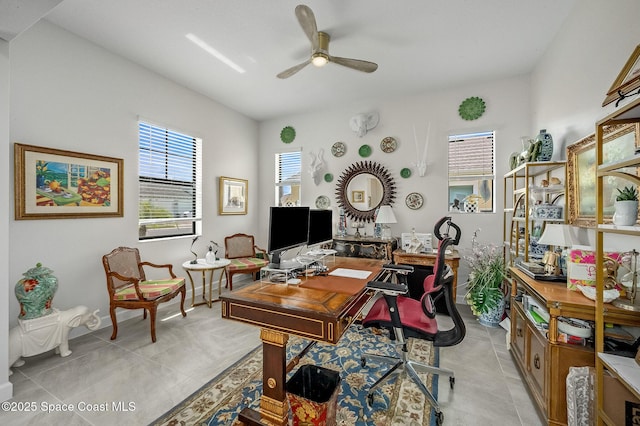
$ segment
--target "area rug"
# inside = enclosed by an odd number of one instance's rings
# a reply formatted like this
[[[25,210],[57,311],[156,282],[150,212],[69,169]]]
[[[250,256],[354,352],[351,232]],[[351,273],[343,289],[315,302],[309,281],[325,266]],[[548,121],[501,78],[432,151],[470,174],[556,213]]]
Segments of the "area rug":
[[[338,425],[351,426],[381,426],[402,425],[429,426],[435,424],[435,416],[428,402],[417,386],[405,375],[402,380],[393,380],[376,390],[371,407],[367,402],[368,388],[391,367],[370,360],[363,369],[360,361],[362,353],[372,353],[396,355],[396,349],[385,331],[365,329],[360,325],[352,325],[336,345],[318,343],[300,359],[299,366],[307,364],[319,365],[339,372],[341,379],[336,418]],[[238,413],[247,406],[258,410],[262,386],[262,346],[251,352],[151,424],[155,426],[194,425],[229,425],[240,424],[236,420]],[[437,350],[428,342],[416,339],[409,339],[409,358],[437,366]],[[287,347],[288,361],[298,355],[310,341],[291,336]],[[431,391],[437,396],[437,376],[424,375],[423,379]],[[288,377],[295,373],[295,368]]]

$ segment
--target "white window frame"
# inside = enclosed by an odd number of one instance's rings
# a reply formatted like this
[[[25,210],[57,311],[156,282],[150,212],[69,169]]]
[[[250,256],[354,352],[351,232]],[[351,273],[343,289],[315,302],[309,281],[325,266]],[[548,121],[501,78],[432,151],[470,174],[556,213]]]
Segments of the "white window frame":
[[[450,212],[479,213],[495,213],[496,209],[495,196],[496,185],[495,148],[495,130],[471,133],[450,135],[448,146],[448,203]],[[464,200],[454,196],[456,186],[465,197]],[[455,205],[455,197],[459,202],[459,210]],[[488,191],[490,198],[485,199]]]
[[[138,125],[139,135],[138,148],[139,174],[138,212],[139,222],[139,241],[166,238],[200,235],[202,227],[202,139],[146,121],[140,120]],[[158,207],[158,214],[144,213],[142,207],[146,202]]]
[[[301,206],[301,188],[302,152],[299,148],[299,150],[283,152],[275,154],[275,193],[274,198],[276,206],[290,205]],[[291,204],[283,204],[284,194],[281,196],[282,188],[288,186],[293,188],[297,187],[298,194],[297,198],[292,190]],[[284,166],[282,161],[283,157],[287,157]]]

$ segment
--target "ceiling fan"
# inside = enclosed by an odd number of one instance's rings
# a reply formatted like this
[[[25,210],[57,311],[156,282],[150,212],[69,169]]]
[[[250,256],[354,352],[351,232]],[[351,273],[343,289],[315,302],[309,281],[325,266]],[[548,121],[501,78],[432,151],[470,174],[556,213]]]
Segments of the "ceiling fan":
[[[367,61],[333,56],[329,55],[328,48],[330,38],[329,34],[317,30],[315,17],[311,9],[305,5],[298,5],[295,9],[296,16],[303,30],[311,42],[311,54],[309,59],[278,74],[277,77],[283,79],[290,77],[306,66],[311,63],[317,67],[321,67],[331,62],[360,71],[370,73],[375,71],[379,66],[375,63]]]

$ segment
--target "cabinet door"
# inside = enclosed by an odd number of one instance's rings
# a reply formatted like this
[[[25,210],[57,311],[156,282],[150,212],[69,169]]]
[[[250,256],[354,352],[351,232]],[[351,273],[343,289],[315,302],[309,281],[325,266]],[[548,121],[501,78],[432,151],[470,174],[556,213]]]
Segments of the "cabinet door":
[[[528,370],[532,379],[532,383],[534,387],[534,393],[538,394],[541,398],[542,402],[545,407],[544,411],[546,411],[546,393],[545,382],[547,364],[546,366],[546,340],[543,340],[538,331],[529,327],[527,331],[529,336],[529,349]]]
[[[513,309],[514,314],[512,318],[512,333],[511,337],[512,351],[522,366],[524,364],[525,345],[526,323],[525,318],[519,309]],[[515,303],[511,306],[515,307]]]

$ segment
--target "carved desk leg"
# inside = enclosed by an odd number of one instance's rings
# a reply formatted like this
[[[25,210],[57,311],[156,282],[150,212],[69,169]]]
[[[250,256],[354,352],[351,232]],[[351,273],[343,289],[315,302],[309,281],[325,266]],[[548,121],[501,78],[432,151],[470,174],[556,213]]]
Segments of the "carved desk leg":
[[[255,412],[246,409],[241,412],[239,416],[239,420],[248,425],[257,425],[261,424],[268,425],[284,426],[288,425],[289,409],[286,393],[286,346],[288,339],[288,334],[283,333],[268,329],[263,328],[261,331],[261,339],[263,342],[263,392],[260,403],[260,415],[261,421],[258,422]]]

